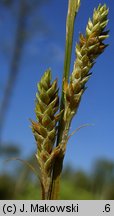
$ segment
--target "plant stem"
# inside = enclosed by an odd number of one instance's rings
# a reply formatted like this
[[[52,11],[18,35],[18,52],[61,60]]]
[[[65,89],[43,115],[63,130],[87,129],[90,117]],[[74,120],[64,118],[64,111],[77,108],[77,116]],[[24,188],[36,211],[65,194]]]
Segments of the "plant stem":
[[[66,41],[65,52],[64,65],[64,69],[62,85],[62,92],[61,99],[60,110],[64,110],[64,92],[63,90],[64,80],[68,81],[69,77],[71,61],[72,51],[73,40],[74,30],[74,26],[76,15],[78,11],[80,3],[80,1],[78,0],[69,0],[68,7],[68,11],[66,25]],[[58,145],[61,140],[62,134],[64,130],[65,126],[65,124],[63,120],[63,118],[64,112],[60,120],[58,129],[57,144]]]
[[[59,196],[60,186],[60,179],[63,165],[64,155],[60,156],[55,160],[55,161],[53,169],[53,173],[51,186],[50,197],[51,200],[57,200]],[[67,121],[65,125],[64,131],[66,131],[65,136],[63,133],[62,138],[63,141],[64,139],[63,148],[66,150],[67,139],[65,139],[69,136],[68,135],[70,124],[71,121]]]
[[[74,28],[75,18],[78,11],[80,5],[80,1],[78,0],[69,0],[68,9],[67,19],[66,24],[66,44],[65,51],[64,68],[63,79],[62,86],[62,90],[61,101],[60,110],[64,110],[64,93],[63,88],[64,80],[67,80],[68,82],[69,77],[71,61],[72,50],[73,38],[74,32]],[[58,199],[59,190],[60,186],[60,178],[62,170],[64,156],[60,158],[58,158],[56,159],[53,167],[52,181],[51,186],[50,199]],[[67,130],[68,129],[69,130],[69,126],[65,123],[63,118],[64,112],[63,113],[60,120],[58,128],[57,144],[58,146],[61,141],[61,137],[62,139],[63,132],[67,126],[68,126]]]

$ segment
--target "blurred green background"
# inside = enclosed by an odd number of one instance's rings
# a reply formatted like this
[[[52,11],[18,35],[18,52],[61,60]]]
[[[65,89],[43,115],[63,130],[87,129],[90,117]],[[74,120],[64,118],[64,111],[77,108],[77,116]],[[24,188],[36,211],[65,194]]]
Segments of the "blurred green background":
[[[64,168],[63,174],[61,180],[61,190],[59,199],[68,200],[101,200],[114,200],[114,162],[105,160],[104,159],[100,159],[95,162],[90,173],[86,173],[86,172],[82,170],[78,170],[76,171],[72,169],[73,168],[69,166]],[[2,200],[11,199],[34,200],[41,199],[40,183],[36,176],[34,175],[29,167],[25,165],[24,164],[20,165],[16,162],[12,161],[7,163],[15,163],[15,170],[13,164],[13,171],[9,171],[5,172],[5,170],[0,176],[0,199]],[[28,158],[28,162],[33,165],[37,168],[34,157],[30,158]]]
[[[37,83],[45,70],[51,66],[53,73],[53,78],[59,77],[58,83],[61,87],[64,56],[65,36],[65,26],[68,1],[64,0],[0,0],[0,199],[40,199],[41,195],[40,187],[40,183],[36,176],[32,173],[30,168],[25,164],[18,161],[6,161],[10,158],[20,158],[31,163],[39,173],[35,158],[36,146],[30,127],[29,117],[35,120],[34,107],[34,102]],[[110,17],[109,28],[111,30],[110,37],[108,42],[110,45],[107,49],[104,55],[100,57],[94,68],[93,76],[88,84],[89,87],[82,100],[78,115],[74,120],[71,129],[72,132],[79,126],[86,123],[95,123],[95,127],[85,128],[78,134],[78,132],[72,137],[68,144],[63,173],[61,179],[61,186],[60,199],[110,199],[114,200],[114,138],[113,133],[114,123],[113,119],[114,103],[113,90],[114,84],[113,80],[114,76],[113,69],[113,55],[109,54],[114,52],[114,26],[112,25],[114,18],[113,7],[114,1],[85,0],[81,0],[81,6],[77,20],[75,36],[75,40],[78,40],[79,31],[85,31],[85,26],[89,16],[91,16],[94,7],[97,7],[99,3],[107,3],[110,8],[109,19]],[[75,41],[73,47],[72,66],[75,58],[74,49],[75,51]]]

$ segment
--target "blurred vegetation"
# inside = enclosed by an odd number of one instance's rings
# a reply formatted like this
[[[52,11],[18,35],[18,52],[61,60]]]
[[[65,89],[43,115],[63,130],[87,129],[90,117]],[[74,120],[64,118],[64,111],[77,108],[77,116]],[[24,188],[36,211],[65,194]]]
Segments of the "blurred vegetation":
[[[8,67],[8,71],[7,80],[4,86],[1,79],[0,84],[0,89],[2,85],[2,87],[3,93],[2,91],[2,96],[0,99],[0,142],[2,139],[2,133],[6,118],[7,112],[9,108],[10,101],[15,87],[16,86],[18,74],[20,73],[20,66],[22,66],[21,62],[25,55],[25,51],[27,46],[27,44],[32,44],[31,46],[31,50],[33,50],[36,45],[35,42],[33,44],[32,40],[35,35],[43,35],[47,36],[49,32],[49,29],[45,23],[42,16],[39,15],[39,11],[42,6],[49,3],[51,1],[49,0],[0,0],[0,13],[2,13],[1,17],[0,18],[0,23],[2,23],[1,28],[1,32],[4,32],[4,28],[5,29],[5,33],[0,35],[0,44],[1,48],[0,53],[3,57],[4,55],[5,63]],[[5,26],[4,20],[7,16],[7,20],[11,22],[10,27],[13,30],[10,38],[9,34],[9,30],[7,24],[7,22]],[[28,60],[27,62],[24,62],[24,65],[28,64]],[[32,57],[31,54],[28,56]],[[27,51],[26,56],[28,53]],[[13,38],[13,40],[10,39]],[[0,144],[1,146],[1,141]]]
[[[110,200],[114,200],[114,162],[102,159],[95,162],[91,172],[89,173],[84,172],[83,170],[79,170],[75,171],[70,167],[66,167],[64,170],[62,177],[60,199],[64,199],[71,200],[71,199],[78,200],[96,200],[100,199],[102,200],[106,199]],[[3,200],[10,199],[18,199],[16,200],[23,199],[28,200],[32,199],[35,200],[40,199],[41,192],[40,189],[40,182],[26,165],[21,164],[19,168],[14,169],[13,173],[12,174],[8,172],[2,174],[1,172],[0,177],[0,200],[5,199]],[[28,158],[29,163],[35,166],[36,167],[35,159],[32,156],[29,160]]]
[[[17,147],[19,146],[15,146],[17,145],[11,143],[10,145],[10,143],[8,144],[3,143],[1,146],[0,151],[0,156],[8,157],[12,157],[13,155],[17,156],[20,155],[20,149]]]

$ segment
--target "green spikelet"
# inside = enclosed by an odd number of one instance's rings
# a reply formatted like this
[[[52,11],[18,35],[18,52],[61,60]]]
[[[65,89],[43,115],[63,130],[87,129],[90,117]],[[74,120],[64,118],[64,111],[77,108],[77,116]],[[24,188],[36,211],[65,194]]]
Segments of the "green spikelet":
[[[52,84],[51,81],[51,71],[47,70],[44,74],[40,81],[38,85],[38,92],[36,95],[36,106],[35,110],[37,119],[37,122],[32,121],[32,128],[37,145],[38,150],[37,153],[37,159],[40,167],[41,173],[42,183],[45,189],[46,189],[45,194],[48,193],[50,181],[51,173],[51,167],[50,169],[52,161],[53,158],[54,160],[54,153],[56,156],[57,150],[52,148],[55,142],[56,134],[56,125],[58,121],[61,114],[62,113],[56,114],[57,110],[58,112],[59,104],[59,100],[57,86],[57,80],[55,80]]]
[[[85,89],[85,85],[91,75],[89,72],[92,67],[94,64],[95,59],[103,52],[106,46],[103,42],[108,36],[108,31],[104,31],[105,28],[108,22],[107,18],[108,12],[106,5],[99,5],[97,9],[94,9],[93,17],[91,21],[91,19],[89,19],[86,29],[86,33],[85,36],[81,34],[80,35],[79,42],[76,46],[76,60],[74,64],[74,68],[70,78],[70,83],[68,84],[65,80],[64,82],[64,86],[65,106],[65,110],[64,117],[65,121],[70,118],[71,119],[76,112],[78,108],[81,97]]]

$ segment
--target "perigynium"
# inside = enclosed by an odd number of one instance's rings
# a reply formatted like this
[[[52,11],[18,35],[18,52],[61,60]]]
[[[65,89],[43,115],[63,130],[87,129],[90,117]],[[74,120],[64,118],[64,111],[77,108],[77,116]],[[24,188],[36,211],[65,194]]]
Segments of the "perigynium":
[[[62,85],[61,100],[61,105],[60,105],[58,93],[57,80],[51,82],[51,72],[49,68],[45,73],[38,84],[38,91],[36,95],[36,104],[35,109],[36,117],[36,121],[32,121],[32,130],[36,141],[37,147],[37,151],[36,156],[40,169],[40,175],[42,190],[42,199],[58,199],[59,189],[60,177],[62,170],[63,160],[65,155],[66,147],[67,142],[69,138],[69,131],[72,119],[77,112],[83,94],[86,89],[86,84],[91,76],[91,72],[90,71],[94,64],[96,59],[104,50],[108,46],[103,42],[108,36],[108,31],[105,29],[107,25],[108,21],[107,17],[109,11],[106,4],[102,5],[100,4],[97,9],[94,9],[93,16],[88,22],[85,34],[80,34],[79,41],[76,45],[76,59],[74,63],[74,67],[71,75],[69,75],[71,56],[73,38],[74,24],[75,18],[79,8],[80,4],[80,0],[69,0],[66,30],[66,45],[65,54],[64,69]]]

